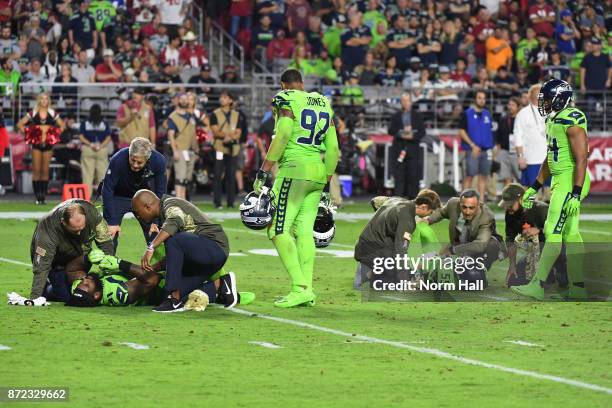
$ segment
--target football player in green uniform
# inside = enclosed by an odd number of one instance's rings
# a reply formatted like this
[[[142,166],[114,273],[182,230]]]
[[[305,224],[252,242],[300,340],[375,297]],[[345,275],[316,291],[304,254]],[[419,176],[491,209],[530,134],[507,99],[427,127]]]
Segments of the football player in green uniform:
[[[544,84],[539,94],[538,107],[539,113],[546,118],[546,130],[548,147],[547,158],[542,164],[536,182],[523,193],[522,204],[525,209],[531,208],[536,194],[548,177],[552,175],[551,199],[544,230],[546,240],[535,275],[527,285],[510,287],[516,293],[539,300],[544,300],[544,284],[551,268],[561,252],[563,242],[567,248],[569,289],[561,295],[565,299],[586,299],[587,295],[584,287],[583,268],[583,242],[579,230],[580,203],[589,192],[590,181],[587,169],[588,148],[587,133],[587,119],[582,111],[570,106],[573,91],[570,85],[563,80],[551,79]]]
[[[294,69],[288,69],[281,76],[282,90],[274,98],[272,103],[276,118],[275,135],[261,168],[257,173],[253,189],[258,195],[272,184],[272,176],[271,171],[274,164],[278,163],[279,169],[272,188],[276,210],[271,223],[268,227],[268,236],[272,241],[291,279],[291,292],[277,301],[273,305],[280,307],[292,307],[304,304],[313,306],[315,297],[312,286],[315,251],[313,229],[322,193],[335,171],[339,157],[339,151],[336,132],[333,120],[334,113],[327,98],[316,92],[308,92],[304,90],[304,84],[300,72]],[[320,157],[325,151],[324,160]]]

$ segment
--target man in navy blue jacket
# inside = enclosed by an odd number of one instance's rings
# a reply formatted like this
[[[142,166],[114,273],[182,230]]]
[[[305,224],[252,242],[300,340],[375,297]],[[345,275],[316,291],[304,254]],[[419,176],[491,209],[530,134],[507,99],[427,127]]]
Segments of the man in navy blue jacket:
[[[167,182],[166,177],[166,161],[164,156],[155,150],[149,140],[138,136],[131,142],[130,146],[120,150],[111,157],[102,185],[103,209],[103,216],[109,226],[108,228],[114,240],[115,250],[118,243],[118,236],[121,230],[120,226],[124,215],[131,211],[131,199],[137,191],[144,188],[151,189],[159,197],[166,193]],[[152,233],[157,231],[156,224],[147,224],[140,222],[147,243]]]

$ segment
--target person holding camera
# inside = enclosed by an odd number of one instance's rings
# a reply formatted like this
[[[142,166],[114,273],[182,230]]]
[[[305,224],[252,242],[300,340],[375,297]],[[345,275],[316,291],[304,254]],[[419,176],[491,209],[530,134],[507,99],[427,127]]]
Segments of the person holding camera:
[[[213,199],[216,208],[221,209],[222,207],[221,203],[223,186],[225,186],[228,207],[233,208],[236,192],[236,165],[237,159],[240,149],[239,143],[242,130],[240,128],[240,117],[239,112],[232,107],[235,99],[233,95],[227,91],[223,91],[219,97],[220,108],[214,110],[210,118],[210,123],[214,138],[215,162],[214,168]]]

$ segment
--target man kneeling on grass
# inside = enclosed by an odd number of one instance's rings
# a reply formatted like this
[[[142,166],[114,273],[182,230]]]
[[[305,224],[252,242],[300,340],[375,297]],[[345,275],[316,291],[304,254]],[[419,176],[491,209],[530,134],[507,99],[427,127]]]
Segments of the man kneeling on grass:
[[[218,294],[221,303],[230,308],[235,306],[240,300],[236,287],[236,279],[233,272],[226,273],[223,268],[229,254],[229,245],[227,237],[221,226],[215,223],[194,205],[186,200],[165,195],[160,199],[151,191],[145,189],[137,191],[132,200],[132,211],[140,221],[149,222],[159,218],[162,224],[159,233],[147,248],[141,260],[142,268],[146,271],[152,271],[151,260],[156,248],[164,243],[166,254],[166,276],[165,291],[168,297],[153,311],[160,312],[174,312],[184,310],[185,304],[181,297],[194,280],[202,281],[219,279],[221,284]],[[189,269],[184,267],[190,265]]]

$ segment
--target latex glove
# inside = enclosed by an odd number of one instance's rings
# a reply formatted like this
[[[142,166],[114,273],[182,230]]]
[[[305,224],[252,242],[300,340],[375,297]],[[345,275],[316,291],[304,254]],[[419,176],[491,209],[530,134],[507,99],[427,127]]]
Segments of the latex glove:
[[[92,249],[88,255],[88,257],[89,261],[93,264],[97,264],[102,260],[105,255],[105,254],[102,250],[95,248],[97,249]]]

